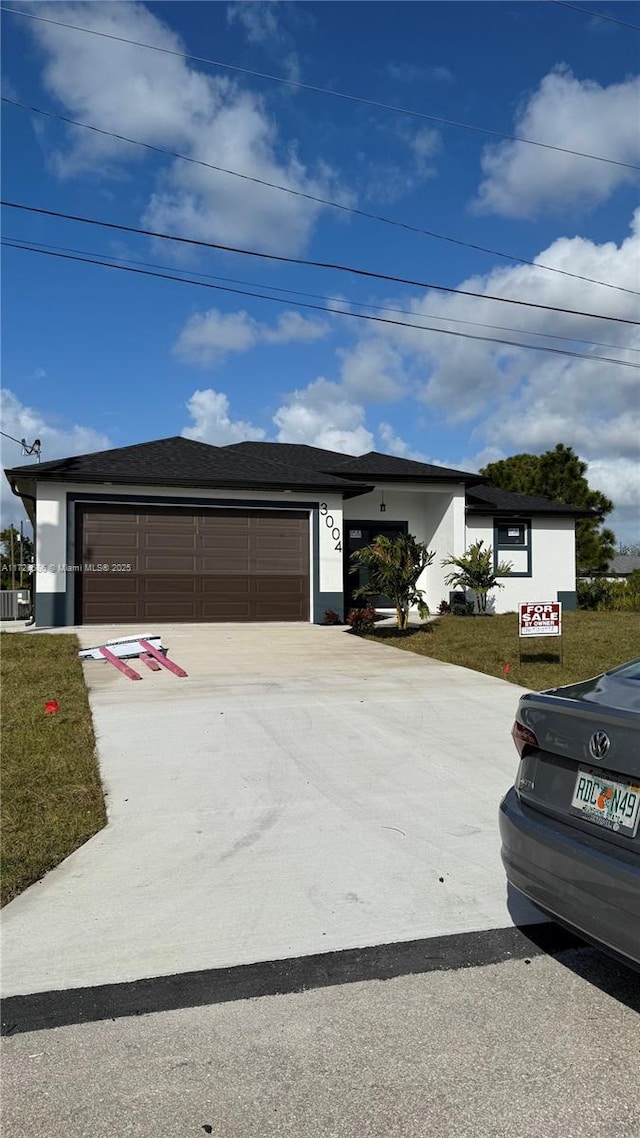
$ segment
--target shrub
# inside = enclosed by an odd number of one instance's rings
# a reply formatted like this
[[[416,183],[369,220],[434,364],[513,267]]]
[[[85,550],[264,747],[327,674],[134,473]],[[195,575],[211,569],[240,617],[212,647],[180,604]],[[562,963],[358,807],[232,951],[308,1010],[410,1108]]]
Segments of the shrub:
[[[336,611],[331,609],[327,609],[324,613],[324,617],[323,622],[324,625],[341,625],[342,621],[339,615]]]
[[[440,603],[438,607],[438,613],[442,615],[451,613],[451,605],[444,598]]]
[[[584,610],[607,611],[640,611],[640,571],[634,571],[627,580],[610,581],[605,578],[579,579],[576,588],[578,608]]]
[[[372,632],[374,628],[376,615],[376,611],[373,606],[351,609],[347,617],[347,622],[350,626],[353,632],[360,634],[364,634]]]

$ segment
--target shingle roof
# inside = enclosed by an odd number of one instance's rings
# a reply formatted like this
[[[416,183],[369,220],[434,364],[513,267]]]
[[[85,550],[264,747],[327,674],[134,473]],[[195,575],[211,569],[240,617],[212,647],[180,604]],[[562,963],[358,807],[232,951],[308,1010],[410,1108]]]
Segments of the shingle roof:
[[[351,480],[318,470],[318,464],[305,463],[287,453],[280,462],[255,450],[247,451],[233,447],[218,447],[177,436],[171,438],[15,468],[7,471],[8,476],[26,476],[40,480],[58,479],[64,481],[102,481],[148,485],[215,486],[253,487],[262,486],[282,486],[286,488],[333,488],[352,492],[355,488]]]
[[[608,572],[614,575],[627,575],[635,571],[640,570],[640,556],[634,555],[617,554],[609,562],[607,568]]]
[[[468,511],[473,513],[536,514],[560,515],[578,517],[592,517],[595,513],[591,510],[553,501],[548,499],[507,491],[483,483],[469,488],[466,495]]]
[[[393,480],[400,479],[410,481],[422,480],[457,481],[479,481],[478,475],[433,464],[428,464],[372,451],[361,456],[349,459],[342,458],[342,462],[331,468],[346,477],[383,478]]]
[[[325,490],[334,489],[350,496],[368,491],[376,481],[422,482],[464,481],[467,485],[467,508],[471,513],[561,515],[577,517],[593,516],[591,511],[541,498],[501,490],[484,483],[477,485],[480,476],[457,470],[400,458],[372,451],[358,458],[306,445],[251,441],[220,447],[178,436],[170,438],[14,468],[6,471],[7,476],[45,480],[195,487],[266,488]]]
[[[245,441],[221,448],[225,453],[238,452],[248,457],[253,456],[281,467],[284,463],[292,467],[297,467],[306,471],[311,470],[325,472],[337,469],[341,462],[349,461],[351,456],[304,444],[297,444],[273,442]]]

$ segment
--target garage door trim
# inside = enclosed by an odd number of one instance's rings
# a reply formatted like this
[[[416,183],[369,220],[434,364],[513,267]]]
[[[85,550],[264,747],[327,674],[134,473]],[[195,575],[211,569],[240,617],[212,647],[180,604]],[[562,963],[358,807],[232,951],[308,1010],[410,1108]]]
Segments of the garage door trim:
[[[67,563],[69,567],[81,564],[82,552],[78,539],[80,532],[78,507],[94,504],[98,506],[167,507],[179,507],[196,510],[218,509],[276,510],[280,511],[309,512],[309,621],[314,622],[322,602],[318,590],[319,561],[318,556],[318,518],[319,500],[291,500],[239,498],[201,498],[163,495],[111,494],[68,492],[67,497]],[[72,625],[77,623],[77,607],[80,590],[76,588],[78,573],[71,570],[67,572],[65,605],[66,624]]]

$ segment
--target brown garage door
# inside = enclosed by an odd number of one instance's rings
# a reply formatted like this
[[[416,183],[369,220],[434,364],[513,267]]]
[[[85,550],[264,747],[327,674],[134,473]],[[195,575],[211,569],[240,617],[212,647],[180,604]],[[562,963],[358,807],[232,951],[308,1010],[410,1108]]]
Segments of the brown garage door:
[[[161,620],[180,622],[237,621],[305,621],[309,619],[309,515],[293,511],[257,510],[202,510],[85,505],[78,508],[77,525],[83,570],[79,575],[76,619],[83,623]]]

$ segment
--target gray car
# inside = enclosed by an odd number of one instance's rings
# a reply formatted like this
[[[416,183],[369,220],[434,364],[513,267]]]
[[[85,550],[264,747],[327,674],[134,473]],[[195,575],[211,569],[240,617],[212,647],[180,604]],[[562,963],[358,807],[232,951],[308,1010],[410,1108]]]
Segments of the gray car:
[[[499,816],[503,861],[509,883],[550,916],[594,944],[640,968],[640,658],[587,681],[521,697],[511,735],[521,758],[515,782],[501,803]]]

